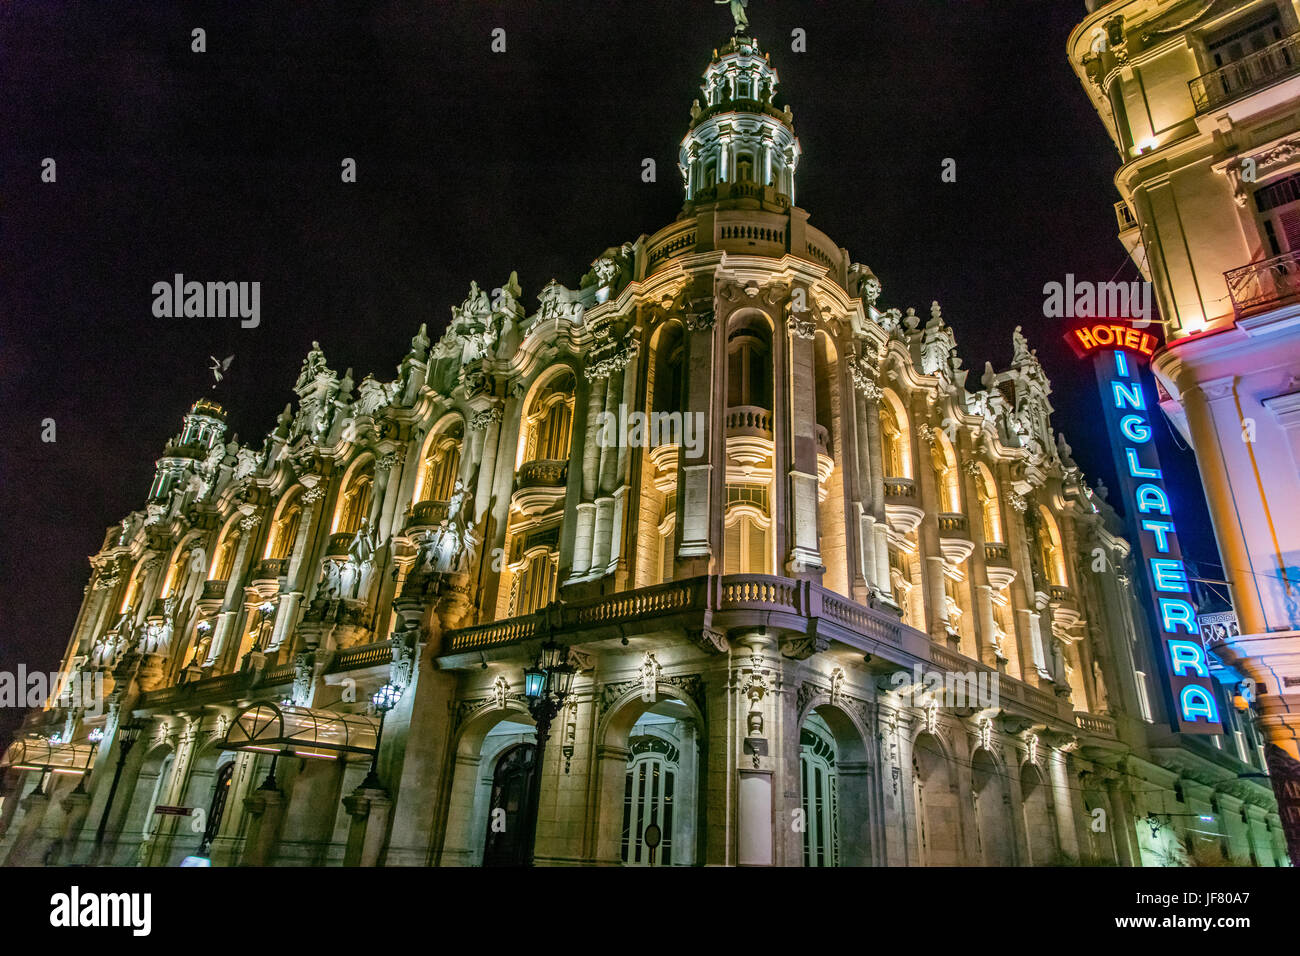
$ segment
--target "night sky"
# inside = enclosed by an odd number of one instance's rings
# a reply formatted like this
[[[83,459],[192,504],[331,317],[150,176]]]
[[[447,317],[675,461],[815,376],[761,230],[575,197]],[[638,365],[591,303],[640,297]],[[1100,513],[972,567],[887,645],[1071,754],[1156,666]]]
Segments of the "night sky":
[[[311,340],[319,339],[332,368],[390,379],[421,321],[436,340],[473,279],[490,290],[517,269],[528,306],[552,276],[573,288],[603,249],[655,231],[675,219],[683,197],[675,160],[704,65],[732,31],[728,8],[702,0],[616,0],[492,2],[98,3],[4,4],[0,17],[0,546],[0,668],[54,669],[65,648],[104,529],[144,503],[156,458],[194,399],[210,395],[228,408],[232,432],[259,445],[285,403]],[[976,388],[985,360],[1007,367],[1012,327],[1022,324],[1053,382],[1056,418],[1086,473],[1115,488],[1093,372],[1063,345],[1061,321],[1042,318],[1044,282],[1138,278],[1115,234],[1113,175],[1120,159],[1064,57],[1067,34],[1085,14],[1083,0],[880,0],[864,3],[752,0],[750,30],[771,53],[803,147],[796,197],[814,224],[882,279],[882,307],[914,307],[923,318],[938,298]],[[193,279],[262,282],[262,319],[256,330],[228,320],[153,318],[151,285],[180,272]],[[1185,554],[1192,560],[1217,561],[1190,455],[1165,447]],[[235,354],[228,379],[213,390],[208,357]],[[341,183],[342,158],[357,160],[358,183]],[[641,182],[642,158],[657,160],[659,182]],[[57,160],[57,183],[40,182],[42,158]],[[206,29],[207,53],[191,53],[192,28]],[[940,182],[943,159],[957,160],[957,183]],[[793,28],[807,31],[807,53],[790,51]],[[489,49],[495,27],[507,30],[507,52]],[[56,420],[57,442],[40,441],[44,418]],[[0,738],[17,715],[0,710]]]

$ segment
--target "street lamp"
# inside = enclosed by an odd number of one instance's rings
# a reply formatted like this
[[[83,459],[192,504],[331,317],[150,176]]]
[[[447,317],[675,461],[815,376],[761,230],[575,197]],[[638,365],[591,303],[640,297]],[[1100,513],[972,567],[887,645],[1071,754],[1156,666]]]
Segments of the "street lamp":
[[[117,732],[119,753],[113,778],[96,832],[94,858],[97,863],[102,852],[104,838],[110,812],[127,758],[144,729],[145,724],[141,721],[133,719],[118,728]]]
[[[551,723],[560,711],[571,692],[576,670],[568,661],[569,647],[549,639],[541,646],[536,662],[524,671],[524,688],[527,705],[536,725],[536,745],[533,774],[530,782],[531,822],[527,841],[528,851],[525,865],[533,865],[541,784],[541,775],[546,744],[550,734]]]
[[[391,683],[387,683],[381,687],[372,695],[371,702],[374,709],[379,715],[379,722],[370,771],[362,783],[362,789],[383,789],[377,773],[384,722],[387,713],[396,707],[402,695],[402,690]]]

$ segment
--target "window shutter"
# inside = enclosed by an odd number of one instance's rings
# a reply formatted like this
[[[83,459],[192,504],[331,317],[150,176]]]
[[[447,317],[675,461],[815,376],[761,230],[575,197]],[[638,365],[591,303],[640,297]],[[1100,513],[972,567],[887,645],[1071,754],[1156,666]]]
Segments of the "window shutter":
[[[724,574],[736,574],[741,573],[741,540],[740,521],[726,527],[725,538],[724,563]]]
[[[767,557],[767,532],[752,521],[748,521],[748,565],[747,570],[751,573],[765,574],[770,573]]]
[[[1289,251],[1300,251],[1300,207],[1295,206],[1280,210],[1276,215],[1284,233]]]

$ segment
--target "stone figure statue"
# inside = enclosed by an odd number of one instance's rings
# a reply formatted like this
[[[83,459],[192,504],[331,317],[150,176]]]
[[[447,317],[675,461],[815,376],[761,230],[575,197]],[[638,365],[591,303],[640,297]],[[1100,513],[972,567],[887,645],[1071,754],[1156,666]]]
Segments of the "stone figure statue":
[[[715,0],[715,4],[729,4],[731,13],[735,22],[734,33],[739,34],[748,29],[749,24],[746,13],[746,9],[748,4],[748,0]]]
[[[339,564],[335,561],[326,559],[322,564],[321,579],[316,591],[316,598],[327,600],[336,600],[340,597],[342,584]]]
[[[458,479],[448,502],[447,516],[440,522],[438,530],[428,537],[422,545],[420,570],[424,573],[461,572],[471,566],[477,555],[480,542],[471,525],[473,496],[471,491]]]

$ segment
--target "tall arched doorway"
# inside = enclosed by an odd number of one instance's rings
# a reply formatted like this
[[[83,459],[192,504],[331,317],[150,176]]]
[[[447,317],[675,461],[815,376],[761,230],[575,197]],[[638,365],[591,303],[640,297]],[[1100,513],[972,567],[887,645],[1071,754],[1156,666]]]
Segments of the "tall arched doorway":
[[[1058,851],[1054,824],[1050,814],[1046,782],[1039,768],[1034,763],[1026,762],[1021,769],[1022,806],[1029,850],[1029,865],[1039,866],[1049,864]]]
[[[976,750],[972,760],[972,798],[977,847],[980,854],[979,863],[984,866],[1014,866],[1010,811],[1005,778],[989,751],[981,747]]]
[[[802,812],[802,863],[806,866],[872,866],[872,834],[875,823],[871,805],[872,777],[863,733],[846,712],[837,705],[825,702],[808,711],[799,727],[800,781],[800,808]]]
[[[699,709],[686,699],[672,696],[661,682],[653,692],[640,688],[632,689],[611,705],[597,736],[597,793],[595,862],[613,865],[650,865],[646,830],[652,823],[660,829],[660,840],[653,865],[690,866],[703,861],[706,831],[702,815],[705,804],[702,754],[705,742]]]
[[[632,737],[625,785],[624,808],[621,848],[622,863],[629,865],[673,865],[679,827],[675,812],[679,796],[677,788],[681,774],[680,762],[681,750],[673,741],[654,734],[644,734]],[[658,844],[652,848],[646,838],[647,830],[652,826],[658,828]]]
[[[804,821],[803,866],[818,867],[839,866],[838,804],[837,781],[837,755],[833,736],[823,720],[815,714],[810,714],[800,732],[800,772]]]
[[[656,703],[638,718],[629,735],[620,842],[620,859],[626,865],[686,866],[695,861],[698,766],[698,729],[689,709],[682,701],[668,698]],[[652,826],[658,828],[658,844],[652,855],[646,831]]]
[[[915,740],[913,746],[913,789],[920,863],[924,866],[960,866],[960,823],[958,799],[953,787],[953,775],[946,752],[936,736],[923,732]]]
[[[532,828],[535,815],[532,803],[532,789],[533,777],[536,772],[536,744],[522,742],[507,749],[497,760],[493,775],[487,830],[483,859],[483,866],[523,866],[527,861],[532,840]]]

